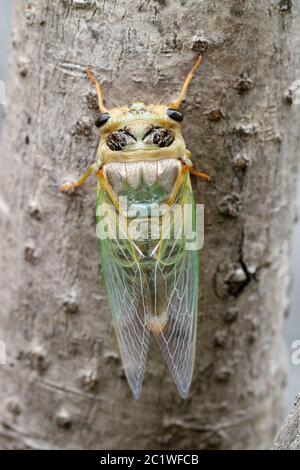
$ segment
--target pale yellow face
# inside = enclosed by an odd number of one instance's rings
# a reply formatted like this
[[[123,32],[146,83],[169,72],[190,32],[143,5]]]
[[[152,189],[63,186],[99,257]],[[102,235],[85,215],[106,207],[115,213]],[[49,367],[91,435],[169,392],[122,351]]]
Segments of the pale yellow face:
[[[98,158],[101,163],[120,162],[140,161],[170,159],[180,159],[185,155],[186,147],[181,131],[181,126],[182,114],[177,110],[171,109],[164,105],[147,105],[142,102],[135,102],[130,106],[126,106],[109,110],[107,113],[102,113],[96,122],[97,127],[101,127],[101,132],[98,153]]]

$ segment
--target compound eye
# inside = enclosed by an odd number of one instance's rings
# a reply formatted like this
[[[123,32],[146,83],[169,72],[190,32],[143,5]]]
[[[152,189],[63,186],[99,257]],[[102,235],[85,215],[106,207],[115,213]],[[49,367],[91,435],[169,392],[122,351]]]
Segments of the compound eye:
[[[143,141],[146,143],[150,143],[158,146],[162,148],[163,147],[169,147],[174,141],[174,135],[172,131],[168,129],[165,129],[161,127],[152,127],[145,135]]]
[[[109,113],[102,113],[95,121],[95,126],[98,128],[102,127],[110,118],[110,117]]]
[[[178,122],[181,122],[183,119],[183,114],[179,111],[175,109],[171,108],[170,107],[167,111],[167,115],[172,119]]]
[[[125,129],[121,129],[110,134],[107,139],[107,145],[111,150],[115,151],[119,151],[124,150],[127,146],[132,144],[135,142],[135,138],[130,134],[126,128]]]

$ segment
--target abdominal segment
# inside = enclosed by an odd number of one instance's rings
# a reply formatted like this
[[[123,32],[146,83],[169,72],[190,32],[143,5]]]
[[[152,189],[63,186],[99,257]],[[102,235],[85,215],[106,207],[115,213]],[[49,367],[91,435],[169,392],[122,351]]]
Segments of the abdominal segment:
[[[103,167],[104,175],[117,197],[127,197],[128,204],[139,209],[148,208],[152,205],[165,203],[170,199],[172,195],[181,171],[181,164],[179,160],[173,159],[167,159],[155,161],[145,161],[122,163],[108,163]]]

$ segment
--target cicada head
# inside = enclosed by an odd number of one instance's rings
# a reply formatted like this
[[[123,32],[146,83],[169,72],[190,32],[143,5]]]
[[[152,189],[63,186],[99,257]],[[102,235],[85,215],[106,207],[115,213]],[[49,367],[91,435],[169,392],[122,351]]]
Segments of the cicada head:
[[[183,115],[179,110],[181,103],[185,97],[187,88],[196,70],[199,66],[202,60],[200,56],[195,64],[183,85],[179,98],[171,104],[167,105],[147,104],[141,101],[134,102],[130,105],[111,109],[106,109],[103,104],[102,95],[100,100],[100,109],[101,113],[94,123],[100,130],[100,141],[98,153],[99,159],[102,163],[140,161],[163,159],[180,159],[186,153],[186,146],[182,135],[181,126]]]
[[[148,160],[160,158],[180,158],[185,152],[185,144],[181,130],[181,123],[183,116],[181,112],[177,110],[164,105],[158,105],[146,104],[143,102],[135,102],[129,106],[111,109],[110,111],[101,114],[95,123],[101,130],[99,152],[103,163],[118,161],[133,161],[142,157],[143,160]]]

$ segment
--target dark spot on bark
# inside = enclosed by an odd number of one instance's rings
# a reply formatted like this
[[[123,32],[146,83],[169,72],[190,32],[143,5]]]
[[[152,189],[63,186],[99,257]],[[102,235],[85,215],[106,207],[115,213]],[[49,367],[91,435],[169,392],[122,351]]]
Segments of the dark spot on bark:
[[[48,367],[48,364],[46,360],[45,354],[43,351],[39,350],[34,350],[30,352],[29,356],[30,362],[30,366],[33,370],[37,370],[40,374],[41,373],[45,372]]]
[[[118,374],[118,376],[122,381],[127,382],[127,380],[125,372],[123,368],[124,367],[120,367]]]
[[[27,4],[25,8],[25,15],[26,19],[29,24],[33,24],[35,19],[36,14],[36,8],[34,4],[30,2],[30,3]]]
[[[167,53],[174,52],[181,51],[181,50],[183,46],[182,42],[179,38],[178,40],[176,33],[174,33],[174,37],[171,39],[167,39],[163,45],[162,48],[162,53],[169,54]]]
[[[227,333],[224,331],[217,331],[214,338],[214,346],[218,348],[225,348],[227,340]]]
[[[230,14],[233,16],[240,17],[244,15],[245,10],[247,6],[247,0],[235,0],[232,5],[230,9]]]
[[[249,280],[248,273],[247,273],[242,265],[239,265],[235,270],[230,276],[228,280],[226,282],[228,285],[228,290],[229,294],[233,296],[237,296],[243,291],[244,287],[248,284]]]
[[[91,134],[92,125],[90,121],[91,120],[85,119],[80,119],[82,120],[78,120],[76,124],[76,134],[82,136],[89,137]]]
[[[86,100],[89,109],[93,109],[98,110],[98,104],[97,95],[95,93],[91,92],[89,92],[86,96]]]
[[[226,260],[219,265],[214,278],[214,284],[216,295],[221,298],[225,298],[231,296],[235,297],[239,296],[244,289],[248,284],[250,282],[251,278],[243,262],[233,262],[229,260]]]
[[[237,309],[235,308],[231,308],[228,310],[223,312],[222,316],[225,323],[231,324],[237,321],[239,313]]]
[[[37,264],[39,258],[34,247],[31,245],[30,247],[29,245],[25,247],[24,252],[24,260],[33,265]]]
[[[40,208],[38,206],[36,201],[31,201],[28,206],[29,215],[34,219],[40,221],[42,218],[42,216]]]
[[[100,34],[99,30],[93,27],[88,27],[89,30],[93,39],[96,41],[100,40],[99,39]]]
[[[216,122],[220,121],[222,117],[224,117],[221,111],[222,110],[215,109],[217,110],[212,110],[208,115],[208,119],[211,121]]]
[[[166,7],[167,5],[167,0],[154,0],[155,2],[160,4],[162,7]]]
[[[30,139],[28,135],[26,135],[25,140],[25,144],[28,145],[30,144]]]
[[[22,411],[20,403],[18,399],[11,397],[6,403],[6,407],[9,412],[17,416],[21,414]]]
[[[116,352],[110,351],[106,351],[104,354],[104,358],[106,363],[111,364],[120,365],[120,357]]]
[[[155,16],[152,20],[152,24],[157,28],[158,32],[162,35],[164,31],[164,22],[159,18]]]
[[[36,220],[41,220],[41,213],[38,208],[30,208],[29,213],[32,218]]]
[[[257,339],[258,335],[258,326],[256,322],[252,319],[247,319],[246,324],[246,335],[248,343],[251,345],[255,343]]]
[[[237,82],[235,87],[237,91],[240,95],[247,93],[252,88],[253,84],[252,80],[246,76],[242,76]]]
[[[255,135],[256,135],[258,126],[257,123],[238,123],[234,128],[234,130],[238,136],[244,140],[248,140],[251,137]]]
[[[279,4],[279,8],[281,12],[291,12],[291,11],[293,7],[293,1],[291,0],[280,0]]]
[[[201,54],[203,53],[208,49],[209,43],[208,39],[207,39],[204,37],[201,37],[197,38],[193,41],[192,48],[193,51],[199,53],[197,54]]]
[[[236,155],[233,160],[233,165],[235,169],[236,170],[240,172],[245,172],[249,166],[250,166],[251,162],[250,158],[244,153],[240,153]]]
[[[217,382],[221,382],[223,383],[228,382],[230,378],[233,374],[233,370],[231,368],[223,367],[219,369],[218,369],[215,374],[215,378]]]
[[[286,100],[288,104],[293,104],[294,101],[293,94],[290,89],[289,91],[288,89],[288,92],[286,94]]]
[[[79,307],[77,303],[74,299],[66,299],[65,301],[64,299],[63,306],[64,312],[68,314],[75,314],[79,311]]]
[[[99,383],[97,372],[93,370],[86,370],[88,371],[84,371],[80,377],[80,384],[83,389],[89,392],[93,392],[97,390]]]
[[[293,104],[299,104],[300,100],[300,84],[299,80],[295,80],[289,88],[285,96],[286,98],[287,103],[292,105]]]
[[[26,351],[20,350],[17,355],[16,358],[17,361],[21,361],[25,359],[26,359],[27,356],[25,352]]]
[[[19,72],[21,76],[25,78],[28,74],[28,67],[27,63],[20,62],[18,68],[19,66]]]
[[[63,410],[62,410],[56,415],[55,420],[55,422],[57,426],[58,427],[65,430],[69,430],[71,428],[72,424],[71,418],[67,412]]]
[[[234,218],[238,217],[239,214],[242,208],[242,200],[240,195],[236,193],[232,193],[234,194],[230,194],[223,197],[217,202],[217,206],[220,213],[225,216]]]

